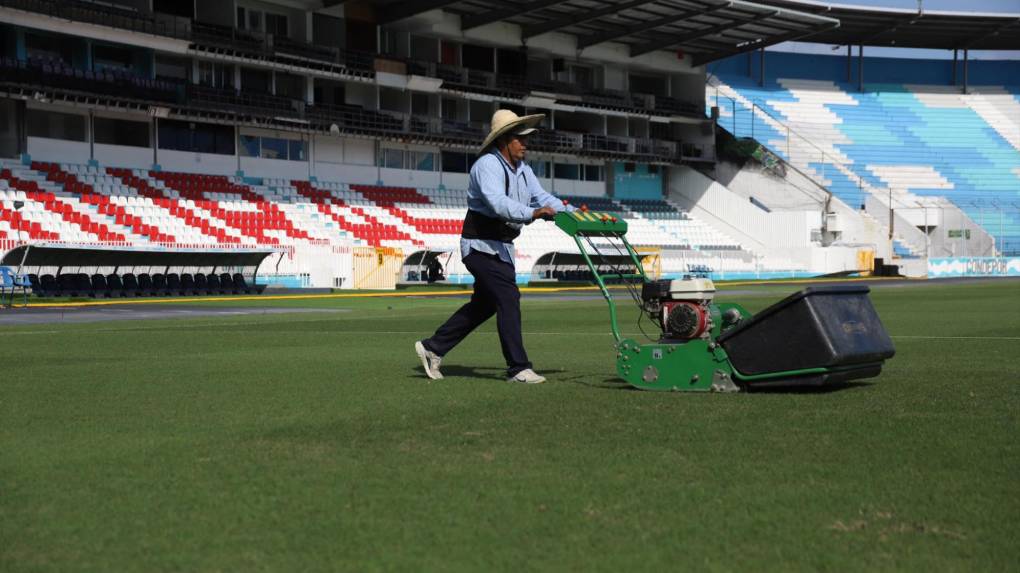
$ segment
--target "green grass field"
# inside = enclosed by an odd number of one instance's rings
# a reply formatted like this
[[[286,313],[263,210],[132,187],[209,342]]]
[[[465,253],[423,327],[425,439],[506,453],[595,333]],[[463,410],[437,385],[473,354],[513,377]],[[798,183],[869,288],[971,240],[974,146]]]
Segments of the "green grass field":
[[[532,387],[507,385],[492,320],[446,358],[443,381],[427,382],[411,347],[463,301],[453,298],[345,299],[249,302],[234,304],[338,309],[343,312],[8,327],[0,329],[0,571],[14,571],[663,570],[730,571],[851,570],[1014,571],[1020,562],[1020,282],[921,283],[874,288],[872,297],[898,352],[875,382],[824,393],[691,394],[630,391],[616,382],[605,302],[524,299],[525,339],[532,359],[550,383]],[[798,287],[773,284],[742,295],[717,295],[757,311]],[[623,331],[635,333],[636,312],[624,312]]]

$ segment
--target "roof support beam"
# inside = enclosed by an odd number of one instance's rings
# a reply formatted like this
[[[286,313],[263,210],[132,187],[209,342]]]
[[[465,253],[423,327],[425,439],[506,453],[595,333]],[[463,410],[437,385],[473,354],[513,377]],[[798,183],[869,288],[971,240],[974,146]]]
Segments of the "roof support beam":
[[[508,18],[562,3],[562,0],[536,0],[522,5],[514,5],[505,7],[474,15],[464,16],[461,21],[461,30],[465,31],[482,26]]]
[[[639,23],[631,26],[619,28],[602,33],[578,38],[577,49],[581,49],[635,34],[651,30],[682,21],[701,15],[712,13],[733,6],[733,1],[704,8],[690,10],[664,18],[659,18]]]
[[[380,10],[379,24],[385,24],[410,17],[436,9],[439,9],[457,2],[459,0],[408,0],[391,4]]]
[[[750,42],[725,50],[708,54],[696,56],[693,62],[693,66],[699,66],[733,55],[744,53],[788,41],[792,41],[828,31],[839,27],[839,22],[835,20],[831,22],[807,31],[794,31],[762,41]]]
[[[650,42],[636,46],[632,46],[630,54],[631,57],[637,57],[659,49],[663,49],[707,36],[713,35],[731,28],[769,18],[779,13],[778,10],[747,18],[730,20],[721,24],[692,32],[692,33],[677,37],[671,37],[664,41]]]
[[[923,17],[923,13],[919,13],[906,18],[892,21],[888,23],[888,27],[879,30],[865,37],[854,40],[854,43],[862,45],[870,45],[871,41],[885,34],[894,32],[902,26],[906,25],[908,26],[913,24]]]
[[[972,37],[956,48],[959,49],[969,50],[976,44],[988,38],[996,36],[1007,29],[1020,23],[1020,18],[1010,21],[986,33]]]
[[[522,40],[572,25],[591,21],[609,15],[651,3],[654,0],[632,0],[627,2],[621,3],[610,1],[609,5],[599,9],[580,12],[574,12],[568,15],[545,22],[524,27],[522,31]]]

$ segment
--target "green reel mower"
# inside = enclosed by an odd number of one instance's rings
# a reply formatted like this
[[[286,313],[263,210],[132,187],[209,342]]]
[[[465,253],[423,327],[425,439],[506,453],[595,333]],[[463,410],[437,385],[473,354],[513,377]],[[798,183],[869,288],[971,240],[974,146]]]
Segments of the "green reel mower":
[[[632,386],[643,390],[732,392],[782,386],[826,386],[879,375],[885,360],[895,355],[894,347],[869,299],[867,286],[810,287],[793,294],[754,316],[739,304],[716,302],[713,282],[703,277],[653,281],[646,275],[639,255],[626,239],[627,222],[611,214],[583,210],[556,213],[554,223],[572,237],[609,306],[610,324],[616,343],[616,369],[620,377]],[[653,342],[642,342],[620,336],[615,302],[607,287],[607,281],[617,281],[625,286],[642,313],[660,328],[661,336]]]

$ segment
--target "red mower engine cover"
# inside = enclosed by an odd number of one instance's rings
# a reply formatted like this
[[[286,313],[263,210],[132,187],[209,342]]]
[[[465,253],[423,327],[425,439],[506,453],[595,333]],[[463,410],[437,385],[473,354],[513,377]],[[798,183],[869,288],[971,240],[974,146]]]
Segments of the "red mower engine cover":
[[[662,301],[662,324],[665,335],[670,338],[686,340],[699,338],[711,328],[711,323],[708,303],[699,301]]]

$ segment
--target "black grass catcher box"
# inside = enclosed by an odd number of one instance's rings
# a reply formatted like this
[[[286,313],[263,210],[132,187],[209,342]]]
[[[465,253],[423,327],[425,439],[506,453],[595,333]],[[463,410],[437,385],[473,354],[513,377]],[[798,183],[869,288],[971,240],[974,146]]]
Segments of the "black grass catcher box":
[[[870,289],[866,286],[808,287],[782,300],[721,335],[718,340],[728,355],[734,368],[742,375],[752,376],[778,372],[788,372],[825,368],[828,372],[816,377],[819,384],[875,376],[881,371],[882,362],[895,354],[894,346],[868,296]],[[803,372],[804,377],[811,377],[811,372]]]

